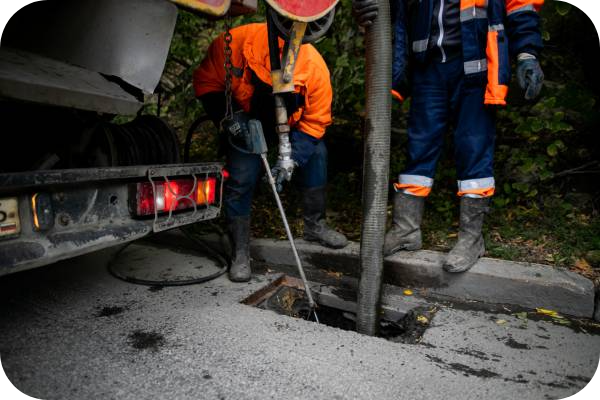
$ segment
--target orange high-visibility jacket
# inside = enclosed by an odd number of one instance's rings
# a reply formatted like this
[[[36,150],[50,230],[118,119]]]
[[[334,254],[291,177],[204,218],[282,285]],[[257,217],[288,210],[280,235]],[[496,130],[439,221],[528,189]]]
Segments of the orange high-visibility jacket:
[[[332,121],[331,113],[332,91],[329,71],[322,57],[312,45],[306,44],[301,46],[295,68],[294,75],[295,92],[304,96],[304,105],[291,116],[289,122],[290,126],[314,137],[321,138]],[[250,112],[250,104],[254,89],[251,83],[251,70],[265,83],[271,85],[269,49],[266,22],[241,26],[231,29],[232,39],[232,62],[234,69],[232,84],[232,90],[234,99],[246,112]],[[193,82],[196,97],[212,92],[225,92],[224,43],[224,38],[221,34],[209,47],[207,55],[193,74]],[[280,49],[284,42],[280,40]]]

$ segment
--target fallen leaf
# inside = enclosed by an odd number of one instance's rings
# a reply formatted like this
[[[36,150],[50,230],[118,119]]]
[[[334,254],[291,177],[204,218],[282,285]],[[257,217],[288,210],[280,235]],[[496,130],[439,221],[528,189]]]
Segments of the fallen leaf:
[[[344,275],[340,272],[331,271],[327,271],[326,274],[331,277],[333,277],[339,279]]]
[[[507,320],[501,319],[500,319],[496,321],[496,324],[500,325],[508,323],[507,322]]]
[[[581,258],[576,261],[574,265],[571,269],[575,272],[577,272],[587,277],[590,277],[594,275],[594,272],[590,264],[585,259]]]
[[[555,318],[560,316],[557,312],[552,310],[541,308],[536,308],[536,312],[539,314],[546,315]]]
[[[456,233],[451,233],[446,236],[449,238],[453,238],[458,236],[458,234]]]
[[[528,316],[527,317],[527,312],[518,312],[520,313],[516,313],[513,315],[522,320],[527,320]]]
[[[416,319],[418,322],[424,325],[428,324],[429,322],[428,318],[422,315],[418,315]]]
[[[409,289],[407,289],[403,291],[403,294],[407,296],[411,296],[413,295],[413,291]]]

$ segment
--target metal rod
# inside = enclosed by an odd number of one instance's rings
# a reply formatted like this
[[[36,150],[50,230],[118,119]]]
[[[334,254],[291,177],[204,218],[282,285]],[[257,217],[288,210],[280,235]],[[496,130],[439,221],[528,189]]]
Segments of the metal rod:
[[[270,184],[283,222],[295,259],[297,267],[305,288],[305,290],[310,307],[315,316],[315,322],[319,322],[315,309],[316,305],[312,296],[308,282],[299,256],[295,244],[293,236],[290,229],[284,209],[277,191],[274,179],[271,173],[266,154],[261,154],[261,156],[266,172]]]

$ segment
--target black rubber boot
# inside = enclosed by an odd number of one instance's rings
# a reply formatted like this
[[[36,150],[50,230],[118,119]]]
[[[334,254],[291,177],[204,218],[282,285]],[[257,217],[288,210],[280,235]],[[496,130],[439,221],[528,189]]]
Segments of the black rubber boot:
[[[324,246],[337,249],[345,247],[348,243],[347,239],[343,234],[336,231],[327,225],[326,219],[326,195],[325,186],[320,187],[303,189],[304,236],[304,240],[317,242]]]
[[[232,217],[228,218],[228,226],[230,237],[232,244],[232,263],[229,270],[229,279],[234,282],[245,282],[249,281],[251,276],[250,257],[249,247],[250,231],[250,219],[247,215],[240,217]]]
[[[424,208],[424,203],[425,197],[409,195],[402,192],[397,192],[394,196],[393,219],[392,228],[385,234],[384,251],[384,255],[387,256],[401,250],[407,250],[412,251],[421,249],[422,245],[422,241],[420,225],[421,225]]]
[[[482,233],[482,228],[485,216],[489,211],[490,198],[471,198],[463,196],[460,202],[460,223],[457,243],[447,256],[444,267],[447,272],[457,273],[469,270],[485,252],[484,239]]]

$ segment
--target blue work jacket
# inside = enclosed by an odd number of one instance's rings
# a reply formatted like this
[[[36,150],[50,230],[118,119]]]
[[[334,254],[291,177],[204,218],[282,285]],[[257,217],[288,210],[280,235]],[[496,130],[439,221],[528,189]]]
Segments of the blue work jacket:
[[[505,105],[511,73],[510,59],[521,53],[527,53],[538,56],[543,46],[538,12],[545,0],[460,0],[460,18],[465,81],[477,84],[486,84],[485,104]],[[405,97],[409,94],[410,68],[419,68],[420,64],[427,62],[427,51],[430,35],[433,7],[433,0],[394,0],[392,5],[394,29],[393,87],[396,97]]]

